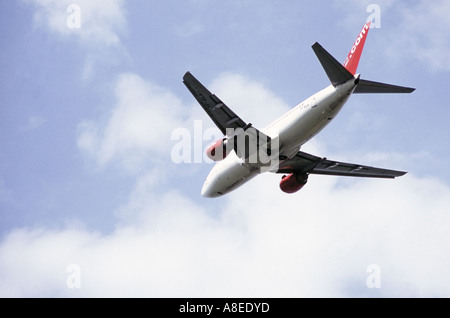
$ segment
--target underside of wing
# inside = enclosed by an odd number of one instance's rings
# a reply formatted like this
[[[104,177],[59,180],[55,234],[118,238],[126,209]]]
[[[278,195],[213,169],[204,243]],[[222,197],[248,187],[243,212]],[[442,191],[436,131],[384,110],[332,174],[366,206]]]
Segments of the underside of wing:
[[[407,172],[386,169],[378,168],[356,164],[334,161],[319,157],[303,152],[299,151],[294,157],[281,162],[277,173],[287,173],[310,174],[332,175],[339,176],[365,177],[378,178],[394,178],[402,176]]]
[[[183,82],[205,111],[224,135],[227,135],[227,128],[232,129],[244,128],[247,124],[238,116],[215,95],[213,94],[203,85],[188,71],[183,78]]]
[[[371,81],[360,79],[354,91],[354,93],[410,93],[414,91],[415,89],[414,88],[406,87],[395,85],[388,84],[379,82]]]
[[[266,154],[270,152],[271,138],[252,126],[252,124],[245,122],[238,116],[214,94],[213,94],[203,85],[188,71],[183,78],[183,82],[205,111],[212,120],[225,136],[227,147],[231,147],[240,158],[247,159],[252,158],[259,154],[259,150],[263,149]],[[256,158],[253,163],[259,164],[260,160]],[[221,140],[221,145],[223,144]]]

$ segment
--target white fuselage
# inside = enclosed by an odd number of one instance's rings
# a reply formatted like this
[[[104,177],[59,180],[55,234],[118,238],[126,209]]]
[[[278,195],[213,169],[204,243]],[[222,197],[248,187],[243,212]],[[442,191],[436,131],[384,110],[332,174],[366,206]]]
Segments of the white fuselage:
[[[278,138],[278,150],[281,160],[293,157],[297,154],[301,146],[321,131],[337,114],[341,109],[352,93],[356,86],[354,79],[335,87],[331,85],[313,95],[292,109],[263,129],[261,131],[273,139]],[[224,160],[219,162],[215,165],[206,179],[201,192],[202,196],[207,197],[217,197],[232,191],[257,175],[263,170],[253,164],[247,164],[232,151]],[[265,169],[264,171],[276,171],[276,167],[269,169]],[[279,162],[277,159],[274,163],[278,166]]]

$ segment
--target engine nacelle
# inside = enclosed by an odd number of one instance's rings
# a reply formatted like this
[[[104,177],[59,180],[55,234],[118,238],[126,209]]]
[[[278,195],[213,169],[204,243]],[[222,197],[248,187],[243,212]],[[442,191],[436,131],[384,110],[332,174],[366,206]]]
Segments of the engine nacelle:
[[[283,176],[280,182],[280,188],[283,192],[288,193],[294,193],[298,191],[307,183],[308,177],[306,174],[301,174],[291,173],[291,174]]]
[[[227,147],[227,139],[225,138],[223,139],[218,140],[211,145],[207,148],[206,153],[209,158],[214,161],[220,161],[226,158],[226,157],[230,152],[233,149],[226,149],[232,147]]]

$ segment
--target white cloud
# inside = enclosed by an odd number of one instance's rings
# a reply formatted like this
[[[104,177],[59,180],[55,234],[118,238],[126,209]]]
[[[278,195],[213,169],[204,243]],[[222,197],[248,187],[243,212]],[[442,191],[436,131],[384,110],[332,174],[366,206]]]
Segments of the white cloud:
[[[210,85],[210,89],[218,96],[246,122],[251,122],[255,128],[261,129],[266,126],[279,117],[289,109],[296,105],[289,105],[260,82],[255,81],[243,75],[230,73],[225,73],[220,76]]]
[[[91,121],[84,121],[79,126],[78,146],[84,151],[93,157],[102,165],[116,159],[120,160],[131,171],[141,170],[145,162],[153,162],[156,158],[165,157],[168,161],[170,157],[170,139],[171,133],[174,128],[182,126],[182,119],[187,114],[179,99],[170,92],[156,85],[146,81],[135,74],[127,73],[119,76],[115,89],[116,102],[106,123],[99,123]]]
[[[102,166],[114,160],[119,160],[127,170],[136,172],[144,170],[160,158],[171,160],[171,149],[175,142],[171,140],[171,133],[178,128],[185,128],[190,131],[192,139],[197,137],[193,131],[195,121],[206,119],[206,123],[202,127],[202,134],[210,127],[214,126],[202,109],[193,98],[189,106],[182,104],[181,100],[169,91],[145,80],[133,73],[127,73],[119,76],[115,90],[116,102],[107,121],[103,124],[97,121],[87,120],[81,123],[78,128],[78,147],[92,157]],[[261,84],[237,74],[224,74],[216,79],[209,87],[245,120],[251,119],[255,127],[262,128],[272,120],[288,109],[288,105]],[[210,140],[192,140],[193,151],[202,151]],[[186,89],[186,95],[191,95]]]
[[[337,186],[335,177],[313,177],[307,187],[294,195],[286,195],[277,190],[275,177],[267,174],[222,200],[213,213],[176,191],[168,190],[159,193],[154,179],[145,191],[139,186],[131,197],[128,208],[137,207],[139,217],[108,235],[89,232],[85,229],[69,228],[58,231],[40,230],[15,230],[0,244],[0,294],[4,296],[138,296],[163,297],[290,297],[313,296],[450,296],[449,275],[450,222],[448,212],[450,189],[438,181],[408,177],[394,181],[386,180],[361,180],[343,188]],[[367,267],[371,264],[379,264],[381,271],[381,289],[373,290],[366,287]],[[70,274],[66,271],[69,264],[77,264],[81,271],[81,289],[68,289],[66,281]]]
[[[122,0],[80,0],[76,1],[68,0],[21,0],[34,8],[34,23],[36,27],[44,29],[53,34],[58,35],[58,39],[75,42],[85,51],[84,64],[80,71],[80,75],[83,80],[88,82],[93,79],[98,72],[99,67],[112,66],[116,66],[125,62],[129,62],[130,58],[126,50],[122,45],[121,38],[126,32],[127,26],[126,13],[124,7],[126,3]]]
[[[82,42],[87,44],[115,46],[121,43],[119,35],[125,31],[126,21],[123,7],[124,3],[123,0],[98,0],[94,1],[88,0],[79,0],[75,2],[70,0],[23,0],[23,1],[36,7],[34,18],[36,25],[47,28],[51,31],[64,36],[77,36]],[[79,27],[73,27],[70,22],[73,14],[79,13],[76,19],[80,18],[80,22]]]
[[[115,231],[108,234],[94,232],[78,226],[69,226],[60,230],[40,229],[17,229],[8,234],[0,244],[0,296],[138,296],[161,297],[290,297],[313,296],[449,296],[450,240],[450,187],[437,180],[410,175],[394,180],[375,180],[312,176],[304,189],[293,195],[284,194],[278,188],[279,176],[267,174],[260,176],[224,198],[211,200],[187,197],[179,185],[182,177],[174,178],[166,184],[160,184],[165,167],[164,154],[169,152],[170,129],[188,123],[191,117],[187,117],[178,98],[168,91],[133,74],[123,74],[118,79],[115,91],[117,101],[105,123],[85,122],[80,125],[79,147],[103,165],[116,159],[125,162],[130,158],[156,158],[153,168],[146,166],[137,177],[127,203],[114,211],[120,218]],[[284,110],[285,104],[262,85],[238,75],[229,74],[219,78],[210,86],[238,113],[263,122],[273,115],[263,111],[250,114],[253,108]],[[367,266],[378,263],[381,270],[381,289],[370,289],[366,286]],[[79,265],[81,288],[69,289],[66,281],[74,273],[66,272],[70,264]],[[378,154],[372,160],[385,160],[386,156]],[[234,107],[235,102],[244,106],[239,110]],[[327,147],[313,143],[312,147]]]

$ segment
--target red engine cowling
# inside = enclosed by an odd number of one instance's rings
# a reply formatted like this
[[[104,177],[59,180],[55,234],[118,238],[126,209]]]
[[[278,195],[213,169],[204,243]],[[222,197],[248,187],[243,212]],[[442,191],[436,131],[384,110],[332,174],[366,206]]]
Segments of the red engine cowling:
[[[307,182],[308,176],[305,174],[301,174],[291,173],[291,174],[283,176],[280,182],[280,188],[283,192],[288,193],[294,193],[300,190]]]
[[[209,158],[214,161],[220,161],[226,158],[226,157],[232,149],[226,149],[231,147],[227,147],[227,139],[225,138],[223,139],[218,140],[211,145],[207,148],[206,153]]]

